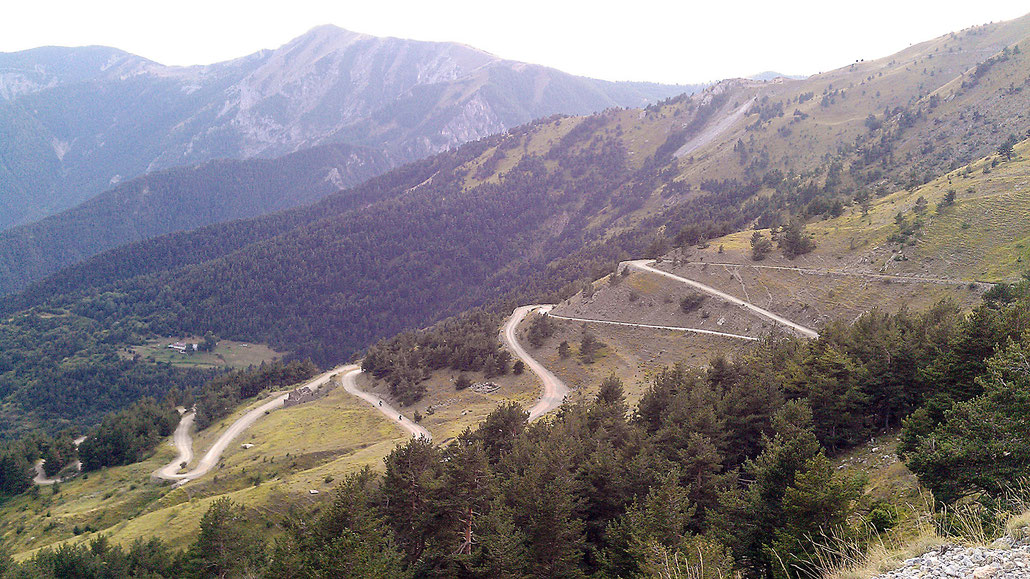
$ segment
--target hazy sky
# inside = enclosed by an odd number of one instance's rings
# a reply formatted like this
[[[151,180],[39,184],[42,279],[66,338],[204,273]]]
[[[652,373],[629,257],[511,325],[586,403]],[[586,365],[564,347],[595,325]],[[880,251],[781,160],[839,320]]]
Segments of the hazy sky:
[[[359,32],[416,39],[462,42],[507,58],[548,65],[572,73],[613,80],[645,80],[682,83],[714,80],[772,70],[793,74],[809,74],[843,66],[857,59],[885,56],[914,43],[976,24],[1015,18],[1030,11],[1028,0],[993,0],[987,3],[946,0],[779,1],[609,1],[519,0],[500,2],[485,0],[366,0],[362,1],[264,0],[5,0],[0,25],[0,53],[47,45],[73,46],[99,44],[117,47],[166,64],[204,64],[241,56],[263,48],[275,48],[315,26],[328,23]]]

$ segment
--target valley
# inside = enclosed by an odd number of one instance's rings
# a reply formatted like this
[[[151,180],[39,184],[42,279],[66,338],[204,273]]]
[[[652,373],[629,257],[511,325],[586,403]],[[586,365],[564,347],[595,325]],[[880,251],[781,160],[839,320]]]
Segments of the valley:
[[[332,28],[317,29],[282,48],[211,68],[239,67],[237,123],[206,132],[245,130],[229,149],[250,159],[142,175],[51,221],[0,232],[0,271],[22,272],[0,282],[0,391],[0,572],[49,573],[65,560],[149,571],[153,576],[736,577],[844,579],[882,572],[932,547],[993,542],[1026,518],[1028,341],[1030,334],[1030,116],[1030,16],[953,32],[890,55],[803,78],[729,79],[680,95],[652,85],[610,85],[508,62],[468,47],[367,37]],[[316,66],[332,68],[359,46],[378,55],[355,75],[397,82],[395,102],[366,120],[337,118],[337,105],[310,103],[262,117],[270,94],[291,93]],[[493,118],[498,78],[514,83],[530,73],[559,104],[572,106],[574,87],[599,103],[663,93],[663,101],[559,113],[520,100],[509,122]],[[15,262],[42,261],[104,215],[121,221],[125,210],[140,219],[109,239],[32,273]],[[214,196],[241,210],[164,229],[174,196]],[[350,183],[324,177],[363,153],[374,150]],[[401,70],[426,51],[436,67],[414,83]],[[0,95],[46,102],[42,84],[17,96],[0,75]],[[349,100],[344,80],[309,85]],[[157,66],[119,56],[144,81]],[[295,76],[278,73],[291,58],[305,65]],[[272,200],[261,209],[241,209],[252,195]],[[188,356],[167,345],[204,344]]]

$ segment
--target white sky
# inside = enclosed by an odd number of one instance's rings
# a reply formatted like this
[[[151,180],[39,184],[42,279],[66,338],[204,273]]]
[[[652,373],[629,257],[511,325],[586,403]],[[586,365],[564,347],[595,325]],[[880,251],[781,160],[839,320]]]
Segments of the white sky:
[[[0,53],[47,45],[75,46],[97,44],[112,46],[167,64],[208,64],[279,46],[319,24],[332,24],[352,30],[383,36],[461,42],[507,58],[548,65],[567,72],[612,80],[644,80],[673,83],[708,81],[771,70],[791,74],[810,74],[843,66],[855,60],[883,57],[911,44],[976,24],[1015,18],[1030,11],[1029,0],[995,0],[985,3],[950,0],[695,1],[517,0],[502,2],[487,0],[278,0],[5,0],[0,21]]]

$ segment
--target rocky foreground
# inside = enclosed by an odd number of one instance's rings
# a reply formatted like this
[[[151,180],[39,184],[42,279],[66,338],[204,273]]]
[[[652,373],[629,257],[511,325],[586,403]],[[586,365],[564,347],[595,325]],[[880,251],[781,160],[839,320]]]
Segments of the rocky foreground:
[[[1025,540],[1014,544],[1011,539],[1004,538],[997,541],[987,548],[977,547],[944,546],[914,558],[905,561],[902,567],[876,577],[873,579],[960,578],[989,579],[1015,579],[1030,578],[1030,545]]]

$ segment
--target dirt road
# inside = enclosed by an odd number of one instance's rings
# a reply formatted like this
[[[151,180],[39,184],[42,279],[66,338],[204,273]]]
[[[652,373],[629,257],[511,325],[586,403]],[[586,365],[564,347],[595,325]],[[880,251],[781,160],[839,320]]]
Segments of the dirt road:
[[[195,416],[193,412],[184,415],[173,435],[173,442],[179,453],[176,459],[153,473],[154,478],[180,481],[176,484],[183,484],[206,474],[215,466],[230,443],[266,413],[283,407],[283,402],[290,392],[281,392],[270,397],[261,405],[242,416],[226,429],[192,470],[180,474],[183,462],[189,463],[193,457],[191,430]],[[317,376],[305,384],[315,390],[327,383],[331,376],[353,366],[342,366]]]
[[[704,265],[732,268],[748,268],[787,271],[816,275],[841,276],[850,276],[889,281],[914,282],[930,283],[952,285],[965,285],[971,283],[987,288],[993,287],[994,283],[977,281],[943,278],[881,274],[839,269],[824,269],[787,266],[782,266],[713,262],[691,261],[682,263],[686,265],[706,266]]]
[[[51,485],[57,483],[62,482],[62,479],[58,477],[52,478],[47,478],[43,466],[44,460],[39,458],[34,465],[35,475],[32,482],[37,485]]]
[[[652,267],[653,260],[635,260],[625,262],[626,266],[669,278],[685,284],[729,302],[746,308],[764,317],[789,328],[806,337],[813,338],[818,338],[818,333],[814,330],[793,322],[767,310],[706,285],[696,281]]]
[[[397,410],[376,395],[363,391],[358,388],[355,380],[361,372],[360,366],[352,365],[346,367],[342,376],[343,386],[347,392],[364,400],[382,413],[390,420],[406,430],[416,437],[423,437],[432,441],[432,437],[427,429],[414,422],[408,417],[403,417],[403,413]]]
[[[686,332],[691,333],[697,333],[724,337],[754,341],[758,341],[759,338],[743,335],[722,332],[695,328],[645,324],[594,319],[573,317],[558,315],[553,313],[548,315],[555,319],[559,319],[577,322],[582,322],[621,326]]]
[[[540,378],[543,388],[543,393],[538,403],[530,409],[529,421],[532,421],[553,410],[562,404],[569,391],[566,385],[552,373],[528,354],[524,348],[518,343],[515,333],[518,324],[531,312],[535,310],[541,313],[549,312],[554,306],[550,305],[530,305],[516,308],[507,322],[503,327],[500,334],[502,342],[519,358],[523,361],[530,370]]]

